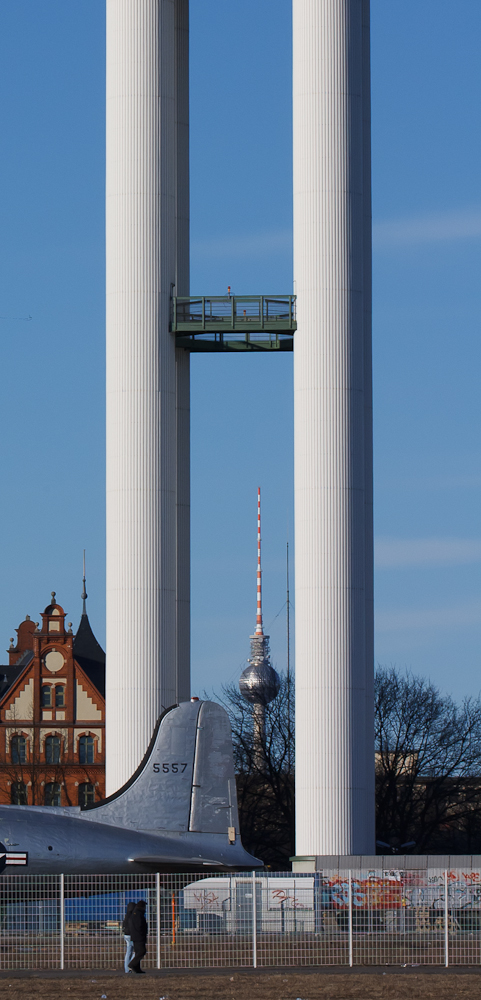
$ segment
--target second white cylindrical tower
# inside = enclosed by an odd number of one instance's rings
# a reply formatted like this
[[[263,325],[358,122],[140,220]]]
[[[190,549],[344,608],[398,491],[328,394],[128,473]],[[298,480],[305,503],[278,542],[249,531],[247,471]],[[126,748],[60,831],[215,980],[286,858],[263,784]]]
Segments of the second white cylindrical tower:
[[[373,742],[372,719],[372,549],[371,510],[372,438],[370,422],[370,277],[369,54],[369,0],[293,0],[294,118],[294,269],[297,312],[294,364],[295,425],[296,623],[296,850],[297,856],[374,854]]]
[[[157,717],[164,708],[189,695],[189,377],[188,356],[177,350],[169,326],[171,295],[188,293],[188,0],[107,0],[107,163],[106,172],[107,410],[107,656],[106,711],[107,793],[111,793],[130,777],[146,751]]]

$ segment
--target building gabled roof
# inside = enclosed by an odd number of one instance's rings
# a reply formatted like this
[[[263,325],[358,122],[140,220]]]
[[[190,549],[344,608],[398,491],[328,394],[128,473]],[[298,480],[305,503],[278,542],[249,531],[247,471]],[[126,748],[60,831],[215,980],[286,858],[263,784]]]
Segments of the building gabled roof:
[[[0,665],[0,699],[2,699],[7,692],[16,682],[24,670],[32,660],[34,656],[33,650],[26,650],[13,665]]]

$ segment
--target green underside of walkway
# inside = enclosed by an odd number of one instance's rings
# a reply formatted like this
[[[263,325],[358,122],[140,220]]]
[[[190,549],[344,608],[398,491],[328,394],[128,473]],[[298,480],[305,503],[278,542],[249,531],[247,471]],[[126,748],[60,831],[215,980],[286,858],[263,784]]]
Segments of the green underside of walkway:
[[[175,297],[172,301],[172,312],[171,331],[176,335],[176,346],[191,352],[276,351],[292,351],[294,333],[297,327],[295,314],[296,296],[231,296],[217,297]]]

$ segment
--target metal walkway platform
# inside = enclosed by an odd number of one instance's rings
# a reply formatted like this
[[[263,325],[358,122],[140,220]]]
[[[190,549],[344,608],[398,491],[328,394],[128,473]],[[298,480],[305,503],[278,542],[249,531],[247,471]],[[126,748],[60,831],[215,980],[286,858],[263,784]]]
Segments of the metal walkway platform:
[[[174,297],[172,301],[172,312],[171,331],[176,335],[176,346],[191,352],[254,351],[293,351],[293,336],[297,326],[295,310],[296,296],[292,295],[276,296],[222,296],[200,297]]]

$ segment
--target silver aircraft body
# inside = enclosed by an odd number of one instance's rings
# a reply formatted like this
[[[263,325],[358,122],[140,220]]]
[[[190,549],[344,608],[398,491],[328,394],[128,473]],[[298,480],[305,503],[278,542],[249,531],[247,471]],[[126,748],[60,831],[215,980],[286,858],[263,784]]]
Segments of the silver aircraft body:
[[[54,874],[147,872],[176,867],[216,866],[233,870],[258,867],[262,864],[244,850],[240,840],[231,732],[227,713],[216,703],[205,701],[193,701],[174,706],[165,712],[158,722],[149,748],[140,766],[127,784],[102,802],[84,807],[0,806],[0,869],[12,874]]]

